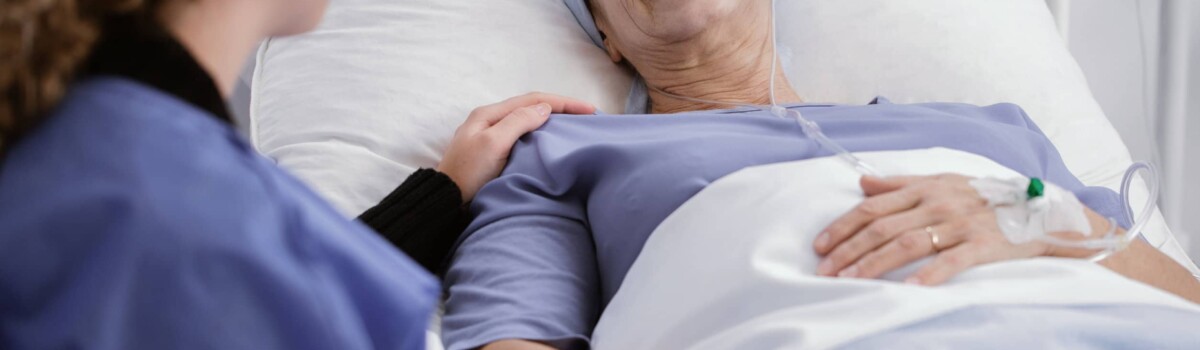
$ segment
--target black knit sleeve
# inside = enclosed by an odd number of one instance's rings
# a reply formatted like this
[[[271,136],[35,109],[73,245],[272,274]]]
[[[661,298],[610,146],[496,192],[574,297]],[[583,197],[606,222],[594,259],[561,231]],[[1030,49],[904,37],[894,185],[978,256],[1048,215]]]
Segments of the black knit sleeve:
[[[397,188],[377,205],[363,213],[359,219],[417,262],[431,272],[439,276],[454,244],[461,235],[469,222],[469,216],[463,206],[460,190],[447,175],[431,169],[421,169],[409,177]]]

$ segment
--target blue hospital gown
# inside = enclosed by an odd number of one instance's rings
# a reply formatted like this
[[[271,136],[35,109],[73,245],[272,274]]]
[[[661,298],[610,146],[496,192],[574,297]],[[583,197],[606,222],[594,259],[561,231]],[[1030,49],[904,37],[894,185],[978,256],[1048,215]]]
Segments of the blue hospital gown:
[[[428,273],[362,225],[344,218],[300,183],[257,154],[231,128],[190,104],[130,80],[100,77],[77,85],[54,115],[12,149],[0,169],[0,349],[422,349],[425,344],[425,329],[436,301],[438,285]]]
[[[541,129],[525,136],[514,149],[508,169],[480,191],[471,209],[478,214],[461,241],[445,279],[449,291],[442,333],[448,349],[468,349],[503,338],[538,339],[560,347],[583,348],[606,303],[613,297],[651,232],[674,210],[713,181],[746,167],[814,158],[830,155],[803,134],[795,121],[771,116],[767,112],[743,109],[666,115],[638,115],[593,117],[555,116]],[[851,151],[905,150],[944,147],[981,155],[1027,176],[1044,178],[1075,193],[1087,206],[1128,226],[1119,196],[1109,189],[1085,186],[1069,172],[1053,145],[1019,107],[1008,103],[983,107],[950,103],[897,105],[881,99],[864,106],[802,105],[793,107],[820,124],[827,135]]]

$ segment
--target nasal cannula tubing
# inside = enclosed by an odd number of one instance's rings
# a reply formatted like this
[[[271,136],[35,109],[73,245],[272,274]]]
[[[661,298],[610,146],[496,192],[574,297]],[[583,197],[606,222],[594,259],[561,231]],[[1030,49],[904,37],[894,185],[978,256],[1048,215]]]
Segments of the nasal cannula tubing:
[[[1091,250],[1103,250],[1088,259],[1094,262],[1099,261],[1128,246],[1143,230],[1152,216],[1159,193],[1158,173],[1154,166],[1146,162],[1136,162],[1127,169],[1122,180],[1120,195],[1126,206],[1123,214],[1132,221],[1132,225],[1123,235],[1116,235],[1116,219],[1109,218],[1110,229],[1103,237],[1083,240],[1068,240],[1049,235],[1040,236],[1038,240],[1061,247]],[[718,101],[682,96],[670,93],[646,83],[651,90],[672,98],[707,104],[728,105],[752,108],[766,111],[777,117],[794,119],[799,125],[803,133],[863,175],[881,176],[881,173],[825,135],[817,123],[803,116],[799,111],[787,109],[777,103],[776,93],[777,68],[779,64],[776,13],[777,0],[771,0],[771,22],[772,58],[769,91],[770,107],[738,102]],[[1145,179],[1149,188],[1149,198],[1137,217],[1133,217],[1130,187],[1139,169],[1146,172]]]

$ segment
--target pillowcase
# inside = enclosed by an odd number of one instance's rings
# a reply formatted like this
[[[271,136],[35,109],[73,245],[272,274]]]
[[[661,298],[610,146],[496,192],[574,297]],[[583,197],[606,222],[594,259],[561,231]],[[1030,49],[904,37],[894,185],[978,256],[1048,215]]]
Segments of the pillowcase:
[[[379,201],[418,168],[436,166],[454,131],[474,108],[533,91],[551,92],[588,101],[607,111],[621,111],[630,75],[614,64],[591,43],[561,1],[555,0],[341,0],[332,2],[323,23],[314,32],[295,37],[270,39],[259,48],[251,98],[251,138],[256,148],[305,181],[347,215],[356,216]]]
[[[895,103],[935,102],[961,102],[980,105],[1008,102],[1019,104],[1052,140],[1063,154],[1068,167],[1085,183],[1116,188],[1125,168],[1131,163],[1128,151],[1092,95],[1082,72],[1059,34],[1044,0],[996,1],[916,0],[896,1],[877,0],[873,1],[779,1],[779,32],[786,71],[800,96],[812,101],[863,103],[878,95],[886,96]]]

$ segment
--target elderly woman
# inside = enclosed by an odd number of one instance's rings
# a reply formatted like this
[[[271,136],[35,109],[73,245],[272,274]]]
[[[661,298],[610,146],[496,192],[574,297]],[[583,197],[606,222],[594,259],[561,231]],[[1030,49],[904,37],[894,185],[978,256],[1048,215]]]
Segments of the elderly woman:
[[[607,303],[611,301],[651,232],[676,208],[718,178],[747,167],[830,155],[803,134],[797,124],[754,109],[725,109],[736,103],[769,104],[769,82],[776,81],[776,97],[820,124],[830,137],[853,152],[943,147],[981,155],[1027,176],[1043,178],[1070,191],[1083,203],[1093,231],[1105,232],[1123,208],[1118,195],[1108,189],[1085,186],[1067,170],[1052,144],[1017,106],[1005,104],[983,107],[943,103],[898,106],[880,98],[865,106],[808,105],[790,88],[785,75],[773,73],[770,1],[708,0],[667,1],[596,0],[567,2],[583,25],[614,62],[634,67],[649,87],[649,114],[590,118],[557,117],[519,143],[504,174],[481,190],[472,209],[480,214],[459,246],[446,278],[448,296],[443,335],[449,349],[490,348],[587,348],[589,336]],[[869,279],[931,254],[938,257],[907,279],[912,284],[936,285],[973,266],[1004,260],[1048,255],[1081,258],[1093,252],[1055,250],[1043,243],[1012,244],[1005,240],[984,200],[969,186],[965,176],[861,179],[866,199],[858,209],[833,222],[813,243],[813,250],[826,258],[814,271],[817,275]],[[1111,270],[1194,301],[1200,301],[1200,284],[1180,265],[1141,241],[1100,262]],[[939,229],[940,240],[926,238],[925,226]]]

